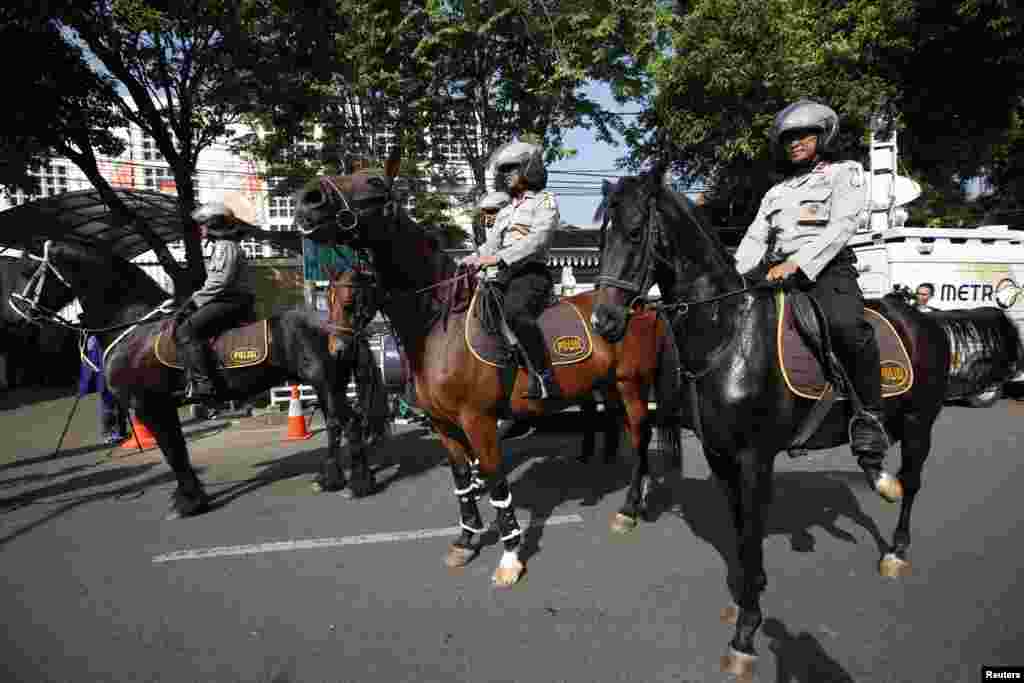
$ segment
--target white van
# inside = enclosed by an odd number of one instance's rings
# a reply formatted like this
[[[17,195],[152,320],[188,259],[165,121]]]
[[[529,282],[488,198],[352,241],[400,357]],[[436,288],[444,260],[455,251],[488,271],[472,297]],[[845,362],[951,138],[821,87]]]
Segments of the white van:
[[[939,310],[966,309],[988,306],[1002,308],[1024,336],[1024,294],[1018,295],[1020,285],[1024,284],[1024,232],[1010,229],[1003,224],[967,228],[934,228],[894,227],[875,232],[858,233],[849,244],[857,254],[860,285],[866,298],[876,298],[892,292],[895,286],[907,286],[913,291],[922,283],[931,283],[935,289],[930,305]],[[987,405],[999,398],[999,390],[995,389],[971,399],[973,405]],[[1024,372],[1011,381],[1024,382]]]

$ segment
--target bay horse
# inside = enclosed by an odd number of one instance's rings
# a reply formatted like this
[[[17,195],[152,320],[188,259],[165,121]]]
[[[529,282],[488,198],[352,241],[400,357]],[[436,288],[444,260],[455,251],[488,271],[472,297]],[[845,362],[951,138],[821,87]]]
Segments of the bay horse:
[[[350,423],[350,428],[364,431],[347,435],[349,442],[362,445],[352,453],[352,475],[348,481],[354,496],[365,495],[374,489],[373,474],[365,459],[365,448],[388,432],[382,416],[387,410],[387,391],[380,372],[372,358],[362,362],[354,356],[345,366],[359,369],[357,376],[358,407],[355,412],[358,418]],[[325,267],[329,280],[327,291],[328,320],[334,325],[335,334],[339,339],[357,337],[365,345],[365,328],[378,312],[375,281],[372,272],[354,269],[340,272],[332,267]],[[577,461],[581,463],[591,462],[596,448],[596,434],[599,424],[603,432],[603,462],[610,465],[616,461],[620,438],[621,406],[611,402],[606,402],[603,419],[594,400],[583,400],[580,405],[584,430],[582,445]],[[509,419],[505,429],[499,428],[499,440],[513,427]],[[370,353],[368,346],[361,357]],[[404,363],[404,350],[399,349]],[[353,345],[351,353],[357,352]]]
[[[686,387],[679,398],[681,417],[701,438],[709,466],[725,490],[737,532],[739,569],[731,587],[736,604],[723,611],[723,618],[736,624],[731,653],[723,659],[723,669],[742,677],[751,673],[755,657],[754,640],[762,621],[759,598],[767,583],[763,564],[764,504],[770,500],[775,457],[789,446],[816,402],[796,396],[788,387],[779,365],[777,294],[766,285],[749,286],[714,233],[697,214],[689,201],[660,182],[666,165],[659,162],[649,174],[623,178],[609,188],[598,214],[603,217],[603,250],[593,327],[604,338],[614,340],[621,335],[630,313],[625,304],[644,295],[653,282],[659,286],[666,310],[674,311],[672,325],[679,348]],[[936,321],[916,311],[895,296],[866,304],[889,320],[911,359],[913,384],[905,394],[884,400],[885,422],[893,442],[902,441],[900,480],[903,492],[900,514],[891,547],[884,553],[878,568],[886,576],[907,573],[912,505],[921,486],[921,471],[931,449],[932,428],[944,402],[950,355],[943,330]],[[833,448],[847,442],[847,402],[836,402],[806,448]]]
[[[46,241],[38,270],[13,306],[32,318],[77,328],[83,333],[96,334],[104,350],[103,371],[114,396],[133,408],[138,419],[152,433],[177,480],[168,519],[192,516],[208,511],[211,500],[191,465],[177,409],[184,403],[184,372],[160,361],[154,346],[159,334],[171,334],[167,317],[176,310],[166,292],[139,267],[97,246]],[[345,483],[338,459],[340,435],[347,408],[344,383],[338,381],[339,369],[328,348],[329,328],[315,313],[292,309],[266,319],[265,334],[269,336],[266,358],[261,364],[222,370],[223,400],[240,400],[289,382],[309,384],[315,388],[327,422],[328,452],[322,467],[320,486],[328,491],[343,488]],[[56,312],[78,297],[87,326],[72,326],[59,320]]]
[[[555,373],[566,400],[555,403],[522,399],[528,380],[525,371],[512,365],[506,369],[481,361],[467,345],[465,329],[470,305],[477,283],[476,275],[459,266],[441,249],[439,240],[409,217],[392,192],[393,178],[357,175],[315,178],[296,194],[296,221],[306,234],[336,234],[338,241],[370,253],[378,282],[381,309],[389,319],[408,357],[418,406],[427,413],[447,450],[460,512],[461,532],[444,557],[447,567],[462,567],[478,554],[472,538],[484,530],[476,500],[488,489],[504,551],[492,580],[501,587],[516,583],[525,569],[519,557],[520,530],[503,466],[497,427],[499,417],[526,417],[555,412],[581,400],[590,400],[595,388],[623,404],[630,441],[638,457],[624,505],[614,520],[613,527],[631,527],[644,512],[649,485],[647,455],[653,424],[647,406],[652,386],[657,397],[673,395],[678,378],[672,346],[667,344],[667,324],[653,314],[633,318],[622,340],[614,345],[594,338],[590,356],[574,364],[557,366]],[[590,319],[593,296],[588,293],[565,299],[578,309],[584,324]],[[666,429],[659,434],[669,445],[678,445],[678,430]]]

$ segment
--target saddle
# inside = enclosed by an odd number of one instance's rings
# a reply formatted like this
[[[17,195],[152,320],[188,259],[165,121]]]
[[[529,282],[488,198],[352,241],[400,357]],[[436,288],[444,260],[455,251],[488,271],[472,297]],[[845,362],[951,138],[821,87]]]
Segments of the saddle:
[[[789,390],[802,398],[819,400],[834,392],[836,400],[849,400],[849,388],[841,384],[837,371],[832,368],[834,362],[828,338],[826,321],[813,298],[800,292],[786,294],[780,290],[776,295],[779,313],[778,342],[779,365]],[[870,307],[865,307],[865,318],[873,328],[880,351],[880,368],[883,399],[898,396],[909,391],[913,384],[913,370],[908,352],[893,325],[879,312]]]
[[[547,345],[550,361],[553,366],[571,365],[588,359],[594,351],[590,330],[583,316],[574,304],[565,300],[552,300],[537,321]],[[481,289],[475,291],[466,316],[464,337],[468,348],[478,360],[491,366],[503,368],[521,366],[521,362],[508,342],[499,335],[492,334],[485,329],[479,318],[477,300]]]
[[[267,362],[270,356],[270,334],[269,321],[261,320],[248,323],[236,328],[232,328],[213,338],[209,342],[213,349],[218,369],[226,370],[251,367]],[[178,358],[177,345],[174,338],[175,323],[173,319],[163,322],[154,342],[154,354],[161,364],[170,368],[183,369],[184,365]]]
[[[853,394],[846,374],[831,348],[826,318],[812,297],[801,292],[792,292],[787,296],[781,289],[776,295],[778,314],[777,342],[779,367],[789,390],[796,395],[814,401],[814,405],[787,448],[791,458],[807,455],[807,447],[837,402],[849,401],[855,413],[860,409],[860,402]],[[909,355],[893,325],[880,313],[872,308],[865,307],[865,320],[872,326],[879,347],[882,399],[892,398],[909,391],[913,384],[913,370]]]

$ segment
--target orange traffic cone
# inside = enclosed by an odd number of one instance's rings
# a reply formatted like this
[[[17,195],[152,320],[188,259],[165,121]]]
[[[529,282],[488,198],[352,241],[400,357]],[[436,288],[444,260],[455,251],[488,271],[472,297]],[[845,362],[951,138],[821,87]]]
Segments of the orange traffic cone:
[[[153,448],[158,445],[156,439],[148,429],[134,414],[131,415],[132,431],[132,436],[121,444],[119,448],[132,450]]]
[[[298,385],[293,385],[289,403],[287,440],[302,440],[311,438],[312,434],[307,429],[306,421],[302,411],[300,396],[300,390]]]

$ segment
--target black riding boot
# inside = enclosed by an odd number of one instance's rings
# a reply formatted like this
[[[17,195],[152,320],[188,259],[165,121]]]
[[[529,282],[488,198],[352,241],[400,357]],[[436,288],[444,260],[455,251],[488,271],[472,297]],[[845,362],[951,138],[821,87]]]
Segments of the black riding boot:
[[[890,503],[902,498],[902,487],[898,479],[883,470],[883,462],[890,443],[884,424],[885,417],[882,409],[879,354],[877,343],[872,336],[869,342],[862,345],[860,353],[849,374],[855,390],[863,406],[863,410],[852,417],[849,424],[851,449],[872,488]]]
[[[197,402],[207,402],[215,400],[217,395],[216,387],[213,380],[213,374],[215,366],[211,351],[205,342],[196,341],[181,348],[185,353],[186,380],[187,384],[186,396]]]

